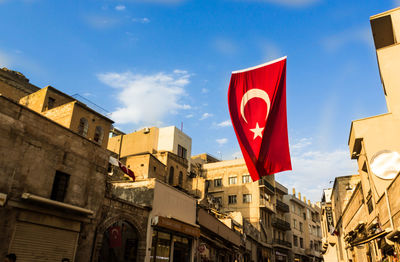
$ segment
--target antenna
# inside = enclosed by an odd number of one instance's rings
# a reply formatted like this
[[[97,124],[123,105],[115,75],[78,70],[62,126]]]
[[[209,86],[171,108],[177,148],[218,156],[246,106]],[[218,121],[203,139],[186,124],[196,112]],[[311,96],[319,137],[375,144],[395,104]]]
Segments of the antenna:
[[[183,132],[183,122],[181,122],[181,132]]]

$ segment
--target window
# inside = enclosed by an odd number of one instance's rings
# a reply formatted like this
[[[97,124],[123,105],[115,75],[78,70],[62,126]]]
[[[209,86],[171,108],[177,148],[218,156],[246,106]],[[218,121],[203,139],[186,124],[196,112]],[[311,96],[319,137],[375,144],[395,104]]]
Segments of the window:
[[[214,179],[214,187],[221,187],[222,185],[222,179],[220,178],[218,179]]]
[[[48,97],[47,106],[47,110],[49,110],[53,108],[54,108],[55,103],[55,99],[51,97]]]
[[[310,248],[312,251],[313,247],[313,241],[310,241]]]
[[[367,203],[368,209],[369,214],[371,214],[372,210],[373,212],[373,207],[372,198],[370,198]]]
[[[186,159],[187,157],[187,149],[183,147],[180,145],[178,145],[178,156],[179,156]]]
[[[237,199],[236,195],[229,195],[228,198],[228,203],[231,204],[236,204],[237,203]]]
[[[101,144],[103,139],[104,133],[103,128],[99,126],[97,126],[95,130],[94,139],[94,141],[100,144]]]
[[[69,177],[71,177],[67,174],[59,171],[56,171],[52,189],[51,196],[50,198],[53,200],[63,202],[65,198],[66,193],[69,182]]]
[[[174,177],[174,167],[171,166],[170,168],[169,177],[168,183],[171,185],[173,185]]]
[[[300,237],[300,248],[304,248],[303,238]]]
[[[215,202],[216,203],[221,205],[222,203],[222,197],[216,197],[214,198]]]
[[[243,194],[243,203],[251,203],[252,201],[252,195],[250,194]]]
[[[291,206],[292,208],[292,213],[295,213],[295,204],[293,202]]]
[[[178,180],[179,186],[182,187],[183,185],[183,174],[181,170],[179,173]]]
[[[229,185],[234,184],[238,183],[237,182],[237,177],[235,176],[231,177],[229,177],[228,182]]]
[[[250,183],[251,182],[251,178],[250,175],[243,175],[242,178],[242,183]]]
[[[85,137],[87,136],[88,126],[88,122],[86,118],[81,118],[79,123],[78,130],[78,134],[79,134]]]
[[[296,248],[298,245],[298,237],[294,235],[293,236],[293,244]]]
[[[311,210],[307,209],[307,218],[310,219],[310,211]]]
[[[206,180],[205,183],[205,193],[208,193],[209,188],[211,184],[211,180]]]
[[[296,229],[297,227],[297,223],[296,219],[293,219],[293,228]]]
[[[299,228],[300,232],[303,232],[303,223],[301,222],[299,222]]]

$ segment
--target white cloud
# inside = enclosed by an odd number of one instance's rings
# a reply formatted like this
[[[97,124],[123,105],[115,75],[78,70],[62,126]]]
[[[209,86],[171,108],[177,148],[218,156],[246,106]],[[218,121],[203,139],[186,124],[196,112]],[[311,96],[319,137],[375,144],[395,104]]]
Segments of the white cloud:
[[[243,158],[242,152],[240,151],[236,151],[238,152],[234,152],[232,155],[233,160],[234,159]]]
[[[163,4],[178,4],[187,0],[131,0],[134,2],[148,3]]]
[[[262,54],[264,61],[268,61],[276,59],[283,56],[282,53],[282,52],[278,45],[270,41],[266,40],[261,40],[260,42],[260,46]]]
[[[319,150],[313,147],[312,139],[304,138],[291,146],[292,171],[276,175],[277,180],[287,187],[291,193],[291,188],[295,187],[297,192],[301,192],[306,198],[312,200],[312,202],[320,201],[322,194],[322,190],[331,186],[329,182],[334,180],[335,177],[340,176],[345,176],[357,173],[357,169],[355,161],[351,161],[349,153],[345,148],[338,148],[334,150]]]
[[[115,26],[120,22],[118,19],[111,17],[103,15],[86,15],[88,16],[84,17],[89,26],[90,26],[97,29],[106,29],[111,28]]]
[[[115,10],[119,11],[123,11],[127,8],[123,5],[117,5],[116,7],[115,5]]]
[[[232,55],[236,53],[237,49],[237,48],[234,42],[231,40],[224,38],[219,38],[215,40],[214,45],[215,49],[219,52],[225,55]]]
[[[218,127],[225,127],[232,126],[232,124],[230,120],[226,120],[217,124]]]
[[[319,0],[243,0],[243,1],[262,2],[266,2],[279,5],[290,7],[301,7],[308,6],[315,3],[319,2]]]
[[[350,44],[365,44],[369,46],[373,46],[373,41],[372,34],[369,28],[365,27],[361,28],[354,28],[343,31],[326,37],[322,39],[322,45],[325,50],[329,52],[333,52],[337,51],[346,46]]]
[[[0,67],[12,67],[13,65],[13,58],[5,53],[0,51]]]
[[[145,17],[143,18],[134,18],[133,17],[132,22],[136,22],[145,24],[150,22],[150,19],[149,19]]]
[[[182,103],[182,99],[186,94],[184,87],[190,83],[190,74],[172,73],[173,74],[159,73],[149,75],[135,74],[130,72],[120,73],[109,72],[109,73],[98,74],[98,79],[102,82],[116,89],[117,91],[116,95],[121,105],[110,116],[119,124],[131,123],[134,124],[157,125],[161,124],[163,119],[171,113],[176,113],[180,110],[189,109],[191,106]]]
[[[204,94],[209,92],[209,90],[205,88],[202,88],[201,90],[201,94],[202,92]]]
[[[226,144],[228,141],[228,139],[226,138],[222,138],[220,139],[216,139],[216,142],[220,145]]]
[[[187,117],[185,118],[191,118],[195,115],[191,114],[189,114],[185,116]]]
[[[207,113],[208,112],[204,113],[201,117],[200,120],[203,120],[213,116],[213,114]]]

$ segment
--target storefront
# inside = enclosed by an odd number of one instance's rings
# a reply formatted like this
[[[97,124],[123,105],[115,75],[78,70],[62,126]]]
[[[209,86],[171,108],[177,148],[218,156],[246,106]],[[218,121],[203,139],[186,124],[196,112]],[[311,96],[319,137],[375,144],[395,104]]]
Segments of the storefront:
[[[150,261],[154,262],[177,261],[188,262],[192,261],[192,250],[194,242],[200,236],[200,231],[197,227],[172,219],[160,216],[158,216],[153,219],[153,228]]]

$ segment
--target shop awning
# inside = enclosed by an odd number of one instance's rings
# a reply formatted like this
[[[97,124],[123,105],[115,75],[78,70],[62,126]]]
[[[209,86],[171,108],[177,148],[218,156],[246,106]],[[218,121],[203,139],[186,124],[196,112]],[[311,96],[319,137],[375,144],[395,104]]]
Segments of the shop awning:
[[[400,227],[397,228],[397,229],[387,235],[386,238],[390,240],[391,241],[396,242],[400,242]]]
[[[364,244],[369,242],[377,238],[382,237],[386,235],[392,231],[392,229],[390,228],[388,228],[383,231],[369,236],[366,238],[362,240],[351,243],[350,244],[352,247]]]

